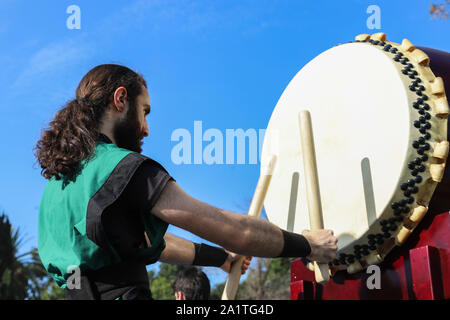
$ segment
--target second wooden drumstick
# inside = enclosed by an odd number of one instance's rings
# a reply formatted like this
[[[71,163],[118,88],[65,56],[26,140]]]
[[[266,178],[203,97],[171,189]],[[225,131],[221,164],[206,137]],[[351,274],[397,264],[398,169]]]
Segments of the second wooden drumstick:
[[[310,229],[313,230],[323,229],[324,226],[323,219],[318,176],[315,151],[311,117],[310,113],[306,109],[299,112],[299,124],[305,179],[306,185],[307,201],[310,223]],[[321,283],[325,283],[329,281],[329,274],[330,270],[328,264],[317,263],[315,260],[314,265],[314,269],[316,282]]]
[[[267,193],[268,188],[270,184],[271,178],[275,169],[277,157],[273,154],[270,158],[266,168],[264,168],[263,173],[260,177],[257,184],[250,206],[248,213],[249,216],[259,217],[262,210],[265,197]],[[241,267],[245,257],[241,257],[233,263],[230,273],[226,282],[222,296],[222,300],[234,300],[238,288],[241,275]]]

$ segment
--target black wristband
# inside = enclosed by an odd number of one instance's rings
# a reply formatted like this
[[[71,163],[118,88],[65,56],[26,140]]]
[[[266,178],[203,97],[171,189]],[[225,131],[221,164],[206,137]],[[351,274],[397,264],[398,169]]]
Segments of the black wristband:
[[[219,267],[223,265],[228,257],[228,253],[222,248],[210,246],[205,244],[200,244],[194,243],[195,251],[195,256],[192,265],[199,266],[206,266]]]
[[[311,248],[309,243],[305,237],[299,234],[294,233],[283,230],[281,230],[283,234],[284,242],[284,246],[282,251],[278,257],[304,257],[308,256],[311,252]]]

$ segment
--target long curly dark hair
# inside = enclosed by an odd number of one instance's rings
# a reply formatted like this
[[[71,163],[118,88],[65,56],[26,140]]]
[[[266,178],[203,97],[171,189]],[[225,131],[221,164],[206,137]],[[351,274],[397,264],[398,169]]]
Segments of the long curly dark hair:
[[[85,159],[89,160],[95,149],[99,133],[98,128],[103,115],[112,101],[115,90],[120,87],[126,88],[130,106],[134,106],[138,95],[142,93],[142,86],[148,88],[143,76],[124,66],[112,64],[104,64],[91,69],[82,79],[76,90],[76,98],[70,101],[56,114],[54,119],[49,123],[49,127],[42,132],[41,139],[36,143],[35,155],[42,169],[41,174],[47,179],[55,178],[57,180],[64,179],[73,179],[80,169],[80,164]]]

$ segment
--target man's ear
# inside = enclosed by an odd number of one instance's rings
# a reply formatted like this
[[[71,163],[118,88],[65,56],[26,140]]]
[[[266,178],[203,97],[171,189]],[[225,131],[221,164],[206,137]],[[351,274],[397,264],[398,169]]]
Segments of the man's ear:
[[[176,300],[186,300],[186,298],[183,293],[184,292],[178,291],[177,292],[176,290],[175,295]]]
[[[127,91],[125,87],[120,87],[115,90],[113,98],[113,105],[114,109],[118,112],[122,112],[126,109],[127,95]]]

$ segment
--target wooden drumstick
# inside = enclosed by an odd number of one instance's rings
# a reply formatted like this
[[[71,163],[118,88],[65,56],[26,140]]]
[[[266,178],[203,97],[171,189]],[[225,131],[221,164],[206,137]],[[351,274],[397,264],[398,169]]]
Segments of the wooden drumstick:
[[[259,217],[262,210],[263,205],[264,201],[271,179],[273,173],[275,168],[276,162],[276,155],[272,155],[264,172],[260,177],[257,184],[250,206],[248,213],[249,216]],[[240,280],[241,274],[241,267],[245,257],[241,257],[241,258],[235,261],[232,266],[226,282],[222,296],[222,300],[234,300],[236,295]]]
[[[313,135],[311,117],[309,111],[303,110],[299,114],[299,123],[303,160],[306,185],[307,200],[311,230],[323,229],[324,224],[323,223],[322,210],[318,177],[317,168]],[[321,264],[314,261],[314,269],[316,282],[321,283],[325,283],[329,281],[329,274],[330,270],[328,264]]]

